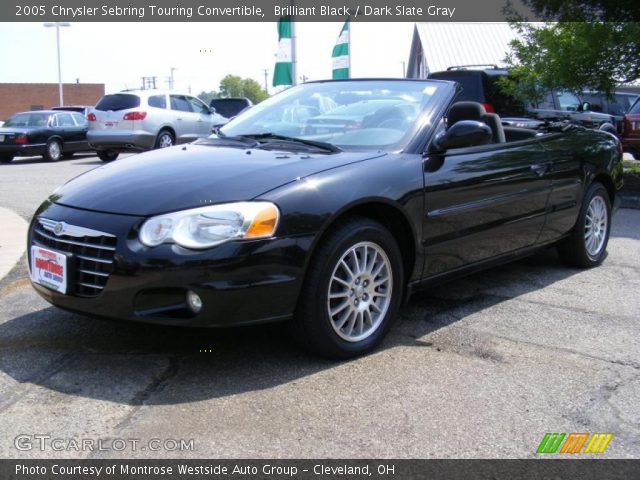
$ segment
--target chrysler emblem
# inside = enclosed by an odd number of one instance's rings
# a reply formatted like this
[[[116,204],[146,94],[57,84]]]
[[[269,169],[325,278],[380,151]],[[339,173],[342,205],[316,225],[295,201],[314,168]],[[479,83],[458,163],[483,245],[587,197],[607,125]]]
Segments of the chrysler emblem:
[[[59,236],[60,235],[63,233],[64,229],[64,225],[61,221],[60,223],[57,223],[54,228],[54,233]]]

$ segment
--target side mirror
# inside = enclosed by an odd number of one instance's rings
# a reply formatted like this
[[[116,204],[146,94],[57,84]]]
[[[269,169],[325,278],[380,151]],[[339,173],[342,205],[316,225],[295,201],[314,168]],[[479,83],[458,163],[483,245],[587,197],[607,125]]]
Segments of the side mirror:
[[[216,111],[215,107],[209,107],[209,113],[213,115],[214,113],[215,115]]]
[[[493,133],[490,127],[482,122],[467,120],[462,120],[454,124],[445,131],[438,134],[433,141],[431,150],[436,151],[445,151],[449,149],[471,147],[491,143],[493,137]]]
[[[578,111],[584,112],[589,111],[591,111],[591,104],[588,102],[583,102],[579,108]]]

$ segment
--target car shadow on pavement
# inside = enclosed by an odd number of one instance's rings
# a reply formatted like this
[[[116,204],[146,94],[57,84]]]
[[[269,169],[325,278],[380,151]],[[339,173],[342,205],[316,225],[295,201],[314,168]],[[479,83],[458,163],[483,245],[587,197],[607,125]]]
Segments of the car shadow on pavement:
[[[131,405],[156,405],[185,403],[275,387],[326,370],[339,367],[345,363],[315,357],[298,350],[289,340],[280,324],[230,329],[189,329],[99,320],[80,316],[51,307],[45,307],[0,323],[0,369],[21,384],[28,383],[65,394]],[[381,346],[372,355],[399,347],[432,347],[429,334],[501,302],[544,288],[579,272],[561,264],[554,250],[546,250],[524,260],[482,272],[415,295],[401,311],[401,317]],[[24,298],[9,298],[11,304],[45,305],[28,286],[27,278],[20,278],[25,285],[9,295],[20,295]]]

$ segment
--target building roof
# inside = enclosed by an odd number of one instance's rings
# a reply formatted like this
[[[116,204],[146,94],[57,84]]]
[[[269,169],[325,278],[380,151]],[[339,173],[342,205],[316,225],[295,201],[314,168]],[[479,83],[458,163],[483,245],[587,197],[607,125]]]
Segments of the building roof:
[[[430,72],[445,70],[450,66],[484,64],[503,66],[510,42],[519,37],[517,32],[510,27],[507,22],[427,22],[425,23],[416,23],[411,48],[407,72],[407,77],[414,78],[423,78]]]

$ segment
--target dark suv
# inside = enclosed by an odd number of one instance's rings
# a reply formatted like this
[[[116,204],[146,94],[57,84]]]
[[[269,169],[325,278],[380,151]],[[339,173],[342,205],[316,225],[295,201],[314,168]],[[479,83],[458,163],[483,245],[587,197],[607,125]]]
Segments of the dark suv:
[[[229,97],[227,98],[215,98],[210,101],[210,107],[215,108],[216,112],[229,119],[234,117],[243,111],[249,108],[254,104],[247,98],[241,97]]]
[[[457,99],[459,101],[475,101],[483,104],[487,112],[496,113],[500,116],[505,125],[533,128],[546,121],[562,121],[566,120],[590,128],[605,130],[617,134],[615,118],[611,115],[584,110],[583,102],[579,97],[569,92],[549,91],[543,101],[537,102],[522,102],[503,92],[498,82],[500,78],[508,74],[508,70],[494,66],[485,67],[472,65],[450,67],[445,71],[430,73],[427,78],[454,81],[462,85],[462,90]]]
[[[612,115],[615,119],[619,135],[623,133],[623,117],[629,110],[634,103],[636,99],[640,97],[640,94],[627,92],[614,92],[609,98],[605,93],[586,91],[581,94],[582,100],[588,104],[588,110],[595,112],[600,112]]]

